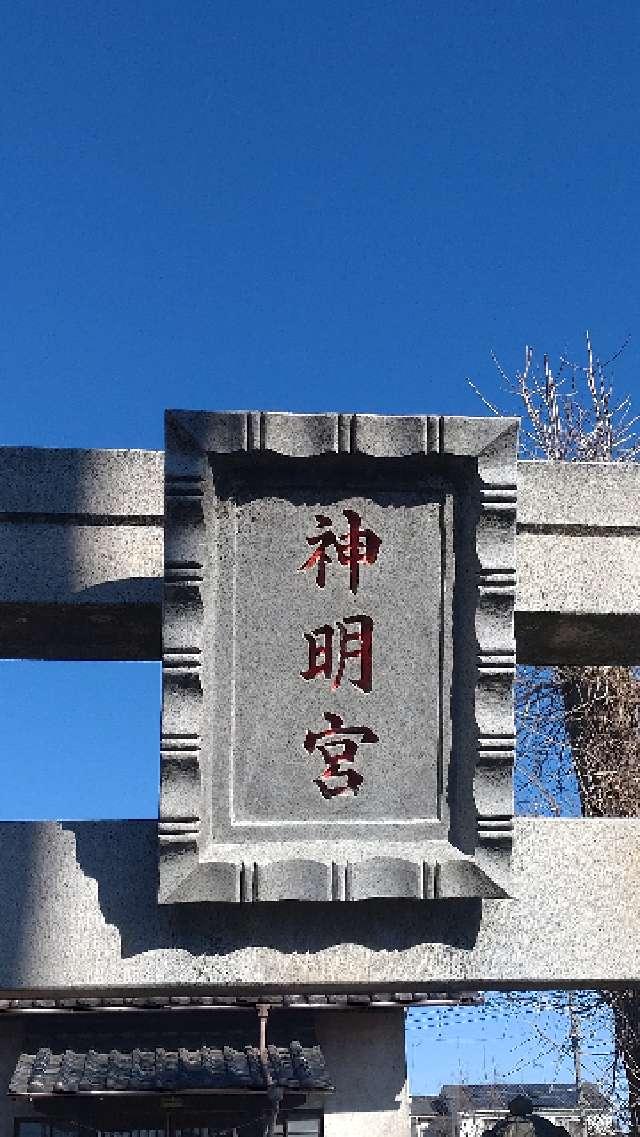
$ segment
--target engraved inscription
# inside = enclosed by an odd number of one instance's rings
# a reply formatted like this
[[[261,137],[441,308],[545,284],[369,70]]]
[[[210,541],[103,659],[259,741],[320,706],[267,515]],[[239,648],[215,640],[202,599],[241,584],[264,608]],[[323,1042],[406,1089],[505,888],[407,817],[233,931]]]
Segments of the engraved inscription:
[[[348,523],[348,531],[339,537],[329,528],[332,524],[331,518],[322,514],[316,514],[317,527],[322,530],[329,530],[315,536],[307,537],[307,544],[318,546],[300,568],[300,571],[316,568],[316,584],[321,588],[325,588],[327,567],[334,561],[328,550],[335,550],[338,565],[349,567],[349,588],[353,594],[357,593],[360,577],[360,565],[373,565],[377,559],[381,544],[381,538],[369,528],[362,528],[361,516],[353,509],[345,509],[343,513]]]

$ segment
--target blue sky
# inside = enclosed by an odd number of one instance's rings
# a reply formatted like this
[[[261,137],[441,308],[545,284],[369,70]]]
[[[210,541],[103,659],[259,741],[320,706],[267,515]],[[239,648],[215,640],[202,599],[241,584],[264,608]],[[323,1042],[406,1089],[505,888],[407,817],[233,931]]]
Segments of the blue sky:
[[[492,385],[491,348],[513,366],[529,341],[541,349],[578,351],[586,326],[605,355],[630,333],[634,338],[620,371],[626,387],[638,373],[640,138],[638,83],[640,8],[628,0],[609,7],[589,0],[429,3],[198,2],[25,2],[3,7],[0,78],[2,199],[0,364],[3,442],[47,445],[160,447],[165,406],[267,407],[463,412],[477,408],[464,379]]]
[[[636,283],[640,252],[640,9],[636,3],[455,3],[204,3],[26,2],[4,7],[0,57],[0,381],[3,407],[0,444],[161,448],[165,406],[481,413],[466,376],[499,399],[492,349],[513,369],[526,341],[552,353],[580,354],[586,327],[603,357],[632,337],[614,375],[619,391],[639,394],[640,298]],[[1,812],[5,817],[156,813],[159,668],[155,665],[4,664],[2,712],[23,761],[9,764]]]
[[[413,1093],[434,1094],[446,1083],[481,1083],[486,1082],[572,1084],[575,1078],[575,1066],[569,1038],[570,1021],[566,997],[557,992],[512,993],[508,996],[488,992],[483,1007],[457,1007],[410,1011],[407,1028],[407,1049],[410,1086]],[[611,1013],[587,995],[574,996],[577,1023],[580,1033],[582,1079],[597,1084],[610,1101],[619,1102],[625,1080],[617,1073],[617,1090],[613,1089],[613,1050]]]
[[[579,355],[586,327],[604,357],[632,337],[615,375],[619,391],[640,395],[640,225],[640,6],[627,0],[612,6],[587,0],[430,3],[402,0],[353,3],[109,1],[44,3],[3,4],[0,44],[0,331],[1,445],[161,447],[164,407],[330,409],[399,412],[480,413],[466,377],[496,397],[492,349],[513,369],[528,341],[541,351]],[[158,665],[3,663],[0,668],[4,753],[2,817],[153,816],[157,808]]]

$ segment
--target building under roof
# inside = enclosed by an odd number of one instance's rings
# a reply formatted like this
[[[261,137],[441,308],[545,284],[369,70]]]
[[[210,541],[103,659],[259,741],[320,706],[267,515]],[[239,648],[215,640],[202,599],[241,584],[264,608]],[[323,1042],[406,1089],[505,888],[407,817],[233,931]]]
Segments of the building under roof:
[[[430,1134],[447,1134],[463,1132],[469,1135],[480,1133],[508,1114],[509,1103],[520,1094],[532,1100],[535,1113],[568,1128],[570,1132],[580,1133],[580,1114],[611,1118],[611,1104],[593,1083],[585,1082],[582,1086],[582,1099],[580,1103],[575,1084],[505,1082],[484,1084],[444,1084],[437,1095],[413,1096],[411,1100],[412,1130],[415,1137],[426,1137]]]

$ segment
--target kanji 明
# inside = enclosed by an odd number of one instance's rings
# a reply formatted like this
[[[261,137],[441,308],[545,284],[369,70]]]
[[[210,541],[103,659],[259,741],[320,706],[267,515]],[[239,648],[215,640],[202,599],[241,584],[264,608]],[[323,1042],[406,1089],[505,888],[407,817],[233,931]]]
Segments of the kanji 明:
[[[304,635],[308,646],[308,668],[300,673],[304,679],[311,680],[319,675],[332,680],[331,689],[336,690],[340,687],[347,663],[351,660],[359,662],[359,675],[349,680],[351,684],[365,692],[370,692],[372,688],[372,650],[373,622],[370,616],[356,615],[337,622],[338,636],[337,650],[334,650],[334,626],[327,624],[323,625]],[[334,674],[334,661],[337,666]]]
[[[308,731],[304,741],[305,749],[311,754],[317,749],[325,760],[326,766],[321,775],[313,780],[325,798],[348,794],[357,795],[364,778],[353,766],[359,745],[363,743],[375,743],[379,741],[378,735],[368,726],[356,726],[344,727],[342,716],[326,711],[324,717],[329,724],[329,728],[319,732]],[[356,742],[352,736],[360,736],[360,743]]]
[[[301,567],[299,571],[315,568],[317,586],[324,589],[326,581],[326,566],[333,562],[328,550],[334,547],[339,565],[349,566],[349,586],[354,595],[358,588],[361,563],[371,565],[376,562],[382,539],[369,528],[362,528],[362,521],[360,516],[355,510],[345,509],[343,513],[348,523],[348,531],[339,537],[329,528],[332,524],[331,518],[323,514],[315,514],[318,528],[327,531],[306,539],[308,544],[317,547]]]

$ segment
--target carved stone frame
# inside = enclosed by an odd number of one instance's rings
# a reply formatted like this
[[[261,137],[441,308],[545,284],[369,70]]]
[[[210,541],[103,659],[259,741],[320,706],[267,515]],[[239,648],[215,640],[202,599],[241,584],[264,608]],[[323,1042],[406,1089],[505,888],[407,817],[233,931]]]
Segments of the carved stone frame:
[[[514,630],[517,419],[498,418],[168,411],[166,419],[164,615],[163,626],[163,692],[159,842],[161,903],[217,901],[360,900],[377,897],[425,899],[508,896],[512,821],[512,774],[515,751],[512,690],[515,664]],[[328,454],[360,455],[375,459],[425,457],[456,471],[465,496],[469,535],[463,564],[457,566],[473,595],[475,616],[464,654],[472,654],[474,726],[471,757],[473,810],[465,832],[452,833],[448,842],[428,842],[399,852],[373,845],[361,856],[344,864],[326,857],[290,855],[282,847],[264,858],[244,859],[241,844],[203,859],[207,836],[201,833],[202,797],[207,776],[202,759],[202,717],[207,697],[202,672],[204,616],[207,601],[206,558],[207,522],[216,457],[256,453],[283,458],[312,458]]]

